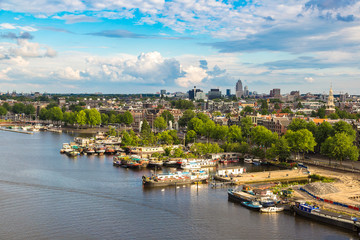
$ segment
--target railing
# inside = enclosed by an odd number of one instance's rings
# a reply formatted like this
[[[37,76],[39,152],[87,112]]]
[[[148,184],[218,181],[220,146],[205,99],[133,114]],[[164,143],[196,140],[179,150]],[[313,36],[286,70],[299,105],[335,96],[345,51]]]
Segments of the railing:
[[[340,206],[354,210],[359,211],[360,211],[359,207],[355,206],[353,206],[337,202],[331,201],[333,200],[329,200],[322,198],[321,198],[311,193],[305,189],[301,187],[300,190],[303,191],[311,196],[316,199],[320,201],[332,204],[339,206]]]
[[[338,163],[334,163],[330,165],[329,164],[322,161],[312,160],[308,160],[302,159],[304,160],[300,160],[304,163],[327,168],[339,170],[345,171],[349,171],[355,173],[360,173],[360,169],[358,169],[353,166],[346,165],[342,165]]]

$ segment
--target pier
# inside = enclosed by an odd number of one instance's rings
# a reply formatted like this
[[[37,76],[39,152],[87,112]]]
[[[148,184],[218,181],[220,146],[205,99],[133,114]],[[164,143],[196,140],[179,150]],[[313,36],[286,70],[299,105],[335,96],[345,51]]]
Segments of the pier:
[[[235,177],[227,176],[229,177],[224,177],[214,176],[215,180],[217,180],[225,182],[231,182],[236,185],[249,184],[259,183],[278,182],[301,181],[307,180],[309,175],[305,173],[298,169],[294,170],[283,170],[271,171],[257,172],[245,173],[239,176]]]
[[[28,134],[32,135],[34,133],[32,132],[27,132],[14,129],[12,129],[0,128],[0,130],[6,131],[19,133]]]

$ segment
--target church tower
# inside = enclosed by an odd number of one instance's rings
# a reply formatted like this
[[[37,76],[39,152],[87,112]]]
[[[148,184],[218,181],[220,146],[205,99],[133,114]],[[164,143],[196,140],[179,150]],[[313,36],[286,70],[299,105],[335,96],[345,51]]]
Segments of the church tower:
[[[325,109],[326,115],[328,115],[336,112],[335,108],[334,99],[332,87],[331,85],[328,98],[326,106],[326,111]]]

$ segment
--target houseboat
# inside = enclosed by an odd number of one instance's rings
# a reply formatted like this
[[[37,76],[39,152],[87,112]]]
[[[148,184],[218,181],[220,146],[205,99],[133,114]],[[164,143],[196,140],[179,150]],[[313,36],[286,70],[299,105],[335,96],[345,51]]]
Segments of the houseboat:
[[[321,222],[333,225],[349,230],[359,233],[360,231],[360,223],[359,219],[349,216],[331,212],[323,210],[320,210],[319,207],[310,205],[302,202],[296,202],[292,209],[297,215],[315,220]]]

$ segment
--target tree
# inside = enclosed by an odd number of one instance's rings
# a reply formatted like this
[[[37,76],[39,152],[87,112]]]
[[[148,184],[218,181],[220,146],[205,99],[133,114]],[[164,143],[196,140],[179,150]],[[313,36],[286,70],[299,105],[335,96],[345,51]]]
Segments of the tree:
[[[171,101],[172,106],[178,109],[194,109],[195,107],[193,102],[188,100],[179,100],[175,101]]]
[[[339,117],[337,113],[331,113],[332,114],[328,115],[328,118],[333,119],[339,119]]]
[[[280,107],[279,103],[276,102],[274,106],[274,109],[279,110],[280,108]]]
[[[248,114],[252,114],[254,111],[254,109],[253,108],[249,106],[245,106],[245,108],[240,112],[246,115]]]
[[[94,107],[93,109],[89,109],[91,110],[86,111],[87,115],[87,123],[92,126],[97,126],[95,125],[101,124],[101,115]]]
[[[115,115],[115,121],[113,122],[120,124],[124,123],[123,122],[123,114],[119,114]]]
[[[116,123],[117,117],[116,119],[116,114],[110,113],[109,116],[109,123]]]
[[[217,111],[216,111],[212,113],[212,116],[216,117],[221,116],[221,112]]]
[[[303,129],[307,129],[307,123],[304,119],[296,118],[294,119],[293,119],[291,123],[288,125],[287,129],[293,131],[297,131]]]
[[[50,109],[49,112],[50,119],[53,121],[61,121],[63,118],[63,113],[61,109],[62,108],[56,107],[54,107]]]
[[[188,131],[190,130],[194,130],[197,134],[201,134],[203,128],[204,122],[198,118],[196,117],[192,118],[188,123]]]
[[[340,161],[341,165],[343,160],[348,159],[353,161],[357,161],[359,157],[359,152],[358,148],[354,145],[354,139],[350,136],[348,135],[344,132],[338,132],[332,137],[327,138],[325,142],[323,144],[321,148],[321,153],[326,155],[330,158],[335,158],[335,159]]]
[[[251,137],[252,143],[253,143],[260,147],[264,147],[265,149],[271,146],[271,144],[275,142],[278,138],[278,137],[277,133],[274,133],[269,130],[263,126],[257,126],[253,128],[251,132]]]
[[[174,141],[172,136],[170,135],[168,131],[166,131],[159,133],[157,136],[158,140],[163,143],[168,145],[172,145]]]
[[[297,154],[301,152],[304,153],[310,151],[314,151],[314,147],[316,146],[316,143],[312,133],[308,130],[306,129],[302,129],[297,131],[288,130],[285,135],[285,137],[287,141],[292,152],[296,153]]]
[[[70,113],[69,120],[69,124],[75,124],[76,122],[77,113],[71,112]]]
[[[331,136],[334,136],[335,133],[333,128],[331,124],[329,122],[325,121],[324,121],[317,127],[314,137],[315,135],[315,141],[316,139],[318,149],[320,150],[321,146],[325,141],[325,140]]]
[[[180,144],[181,142],[177,134],[177,131],[175,130],[169,130],[168,132],[171,136],[173,139],[174,140],[173,144]]]
[[[24,109],[24,113],[27,115],[31,115],[35,114],[36,110],[34,106],[32,104],[29,104],[25,105]]]
[[[291,114],[292,112],[290,108],[288,107],[287,107],[283,109],[282,108],[281,113],[286,113]]]
[[[3,116],[7,114],[7,109],[5,107],[1,106],[0,109],[0,116]]]
[[[344,121],[340,121],[336,123],[335,123],[333,127],[335,134],[338,133],[342,133],[342,132],[347,134],[348,136],[352,137],[353,141],[355,140],[356,136],[356,132],[352,127],[352,126]]]
[[[229,127],[227,136],[227,140],[232,143],[235,142],[241,142],[243,138],[242,136],[242,132],[240,127],[236,125],[233,125]]]
[[[12,112],[16,114],[23,113],[24,113],[25,107],[26,106],[22,103],[15,103],[12,108]]]
[[[141,128],[140,132],[142,136],[143,136],[147,135],[151,133],[151,129],[149,124],[148,123],[146,119],[144,119],[142,125],[141,124]]]
[[[49,103],[46,107],[47,110],[49,110],[53,108],[54,107],[58,107],[58,105],[56,103],[52,102],[53,103]]]
[[[212,120],[208,120],[208,121],[204,123],[203,128],[201,132],[202,135],[207,137],[208,141],[211,135],[212,135],[215,128],[215,124]]]
[[[69,106],[69,110],[74,112],[78,112],[84,109],[82,106],[73,104]]]
[[[312,121],[308,122],[307,121],[306,128],[306,129],[310,131],[315,136],[318,126]]]
[[[108,129],[107,135],[112,136],[116,136],[117,134],[117,133],[114,127],[110,126],[109,127],[109,131]]]
[[[209,120],[210,120],[209,116],[203,113],[200,112],[196,114],[196,117],[204,122],[204,123],[208,121]]]
[[[77,114],[76,121],[80,126],[81,126],[86,124],[87,120],[86,114],[84,110],[82,110]]]
[[[191,110],[186,110],[183,114],[183,116],[179,119],[178,124],[179,122],[179,126],[185,127],[191,119],[195,117],[196,114]]]
[[[11,106],[8,104],[10,103],[4,102],[2,106],[3,107],[8,111],[10,111],[11,110]]]
[[[46,108],[42,108],[40,111],[39,116],[41,120],[48,120],[49,118],[49,112]]]
[[[259,100],[259,103],[261,103],[260,109],[263,110],[268,110],[268,105],[267,100],[263,99]]]
[[[166,129],[167,128],[167,124],[164,118],[160,116],[158,117],[154,120],[154,127],[159,130],[162,131]]]
[[[128,111],[126,111],[123,115],[123,123],[128,126],[130,126],[133,122],[134,120],[132,114]]]
[[[162,117],[166,120],[167,124],[170,120],[173,124],[175,122],[174,117],[171,113],[170,111],[166,110],[162,112],[161,117]]]
[[[291,154],[291,150],[285,137],[284,136],[280,138],[274,143],[273,143],[271,147],[268,151],[268,153],[269,157],[273,158],[277,158],[281,161],[285,161],[289,158]]]
[[[129,146],[133,145],[133,140],[128,132],[124,131],[122,131],[121,136],[122,136],[121,141],[121,145],[124,146]]]
[[[244,138],[248,138],[250,136],[252,127],[253,127],[252,121],[250,117],[245,117],[240,119],[240,125],[242,132]]]
[[[197,156],[204,155],[208,153],[216,153],[223,152],[223,149],[219,147],[220,146],[216,143],[213,144],[209,143],[194,143],[190,149],[190,151],[197,155]]]
[[[107,125],[109,121],[109,116],[107,114],[103,113],[101,115],[101,123]]]
[[[320,107],[315,115],[320,118],[325,118],[326,110],[325,112],[325,107],[321,107],[321,109]]]
[[[217,124],[213,130],[211,135],[212,137],[213,138],[219,140],[224,140],[228,134],[228,126],[224,125],[219,125]]]
[[[185,140],[186,138],[186,143],[195,142],[197,134],[196,133],[194,130],[191,130],[187,132],[186,135]]]

